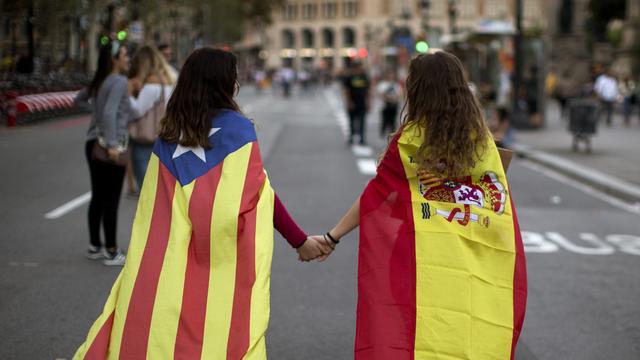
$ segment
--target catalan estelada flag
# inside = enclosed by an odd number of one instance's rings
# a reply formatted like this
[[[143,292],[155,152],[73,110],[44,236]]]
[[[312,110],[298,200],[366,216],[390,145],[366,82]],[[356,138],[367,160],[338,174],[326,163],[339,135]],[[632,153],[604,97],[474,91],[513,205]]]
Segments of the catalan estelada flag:
[[[266,359],[265,334],[268,325],[270,276],[273,247],[273,212],[274,194],[264,170],[253,124],[239,113],[225,110],[213,120],[210,135],[211,150],[188,148],[158,140],[155,145],[140,196],[126,263],[115,283],[102,313],[91,328],[84,344],[77,350],[74,359]]]
[[[378,168],[376,177],[368,184],[360,199],[360,246],[359,250],[357,324],[354,358],[365,360],[448,359],[512,359],[524,318],[526,299],[526,276],[524,252],[515,210],[499,155],[493,142],[489,143],[483,157],[465,177],[458,179],[442,179],[420,170],[415,157],[422,138],[422,129],[414,125],[407,127],[393,139]]]

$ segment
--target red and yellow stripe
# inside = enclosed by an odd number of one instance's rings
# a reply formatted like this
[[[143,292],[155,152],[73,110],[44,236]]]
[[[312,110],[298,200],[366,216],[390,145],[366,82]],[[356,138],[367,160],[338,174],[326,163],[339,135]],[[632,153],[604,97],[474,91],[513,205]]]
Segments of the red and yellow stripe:
[[[273,246],[273,192],[263,167],[258,147],[255,141],[240,148],[207,173],[185,186],[181,186],[156,156],[152,155],[139,202],[126,264],[113,287],[103,312],[91,328],[86,341],[78,350],[74,359],[243,359],[266,359],[264,337],[268,322],[270,270]]]

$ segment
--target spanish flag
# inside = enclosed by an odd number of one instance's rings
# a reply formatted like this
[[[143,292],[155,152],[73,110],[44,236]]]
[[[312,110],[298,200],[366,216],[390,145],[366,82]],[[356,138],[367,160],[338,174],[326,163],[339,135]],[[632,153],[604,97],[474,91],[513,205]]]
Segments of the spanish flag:
[[[424,131],[417,125],[409,125],[393,139],[378,168],[376,177],[368,184],[360,199],[360,239],[358,273],[357,327],[355,345],[355,358],[364,360],[445,359],[512,359],[523,322],[526,302],[526,275],[524,251],[514,205],[496,146],[490,141],[482,158],[466,177],[455,179],[443,179],[420,170],[415,157]]]
[[[102,313],[91,328],[84,344],[77,350],[74,359],[266,359],[265,334],[268,325],[270,276],[273,247],[273,210],[274,194],[264,170],[253,124],[239,113],[225,110],[213,120],[209,139],[212,149],[189,148],[159,140],[155,143],[139,201],[126,263],[115,283]]]

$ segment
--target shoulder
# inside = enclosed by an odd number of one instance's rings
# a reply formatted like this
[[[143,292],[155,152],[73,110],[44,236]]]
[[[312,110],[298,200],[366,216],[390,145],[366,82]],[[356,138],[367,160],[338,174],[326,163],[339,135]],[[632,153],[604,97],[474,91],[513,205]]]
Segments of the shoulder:
[[[221,134],[224,142],[227,142],[231,144],[244,144],[248,142],[257,141],[257,134],[256,134],[253,122],[241,113],[234,111],[224,109],[212,120],[212,128],[217,128]]]
[[[122,75],[110,75],[111,78],[112,76],[112,85],[114,89],[123,90],[128,93],[128,78]]]
[[[117,74],[113,74],[108,76],[113,79],[113,83],[117,85],[128,84],[128,79],[126,76]]]
[[[213,120],[214,127],[222,127],[230,129],[228,130],[241,131],[239,132],[247,131],[254,132],[254,123],[243,114],[239,112],[227,109],[223,109]]]

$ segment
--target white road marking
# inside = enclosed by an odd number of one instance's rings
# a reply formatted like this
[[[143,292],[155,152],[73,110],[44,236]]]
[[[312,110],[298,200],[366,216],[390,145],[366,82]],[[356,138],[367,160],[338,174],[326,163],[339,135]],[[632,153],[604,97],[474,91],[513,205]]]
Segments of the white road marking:
[[[550,169],[527,160],[520,160],[519,163],[532,170],[540,173],[559,182],[577,189],[590,196],[603,201],[615,207],[633,214],[640,216],[640,204],[630,204],[583,183],[577,181]]]
[[[338,99],[333,92],[324,89],[323,93],[326,99],[333,111],[342,133],[346,138],[349,134],[348,124],[348,120],[347,116],[341,107]]]
[[[579,237],[567,237],[555,231],[541,232],[521,231],[525,253],[555,253],[562,250],[579,255],[594,256],[607,256],[622,253],[631,255],[640,256],[640,236],[625,234],[611,234],[600,237],[592,233],[579,233]]]
[[[359,157],[368,157],[372,156],[373,152],[372,148],[368,146],[358,145],[353,145],[351,149],[354,154]]]
[[[43,216],[47,219],[56,219],[61,217],[72,211],[77,208],[89,202],[91,198],[91,192],[88,192],[74,199],[51,211]]]
[[[376,162],[372,159],[358,159],[357,161],[357,165],[361,173],[365,175],[375,175],[376,173],[377,165],[376,167]]]
[[[368,176],[375,175],[377,166],[375,159],[367,158],[373,156],[373,150],[370,146],[353,145],[351,149],[355,156],[360,158],[357,161],[357,166],[361,174],[368,175]],[[334,93],[326,89],[323,93],[333,112],[337,122],[345,139],[349,136],[348,118],[341,106],[339,100]]]

